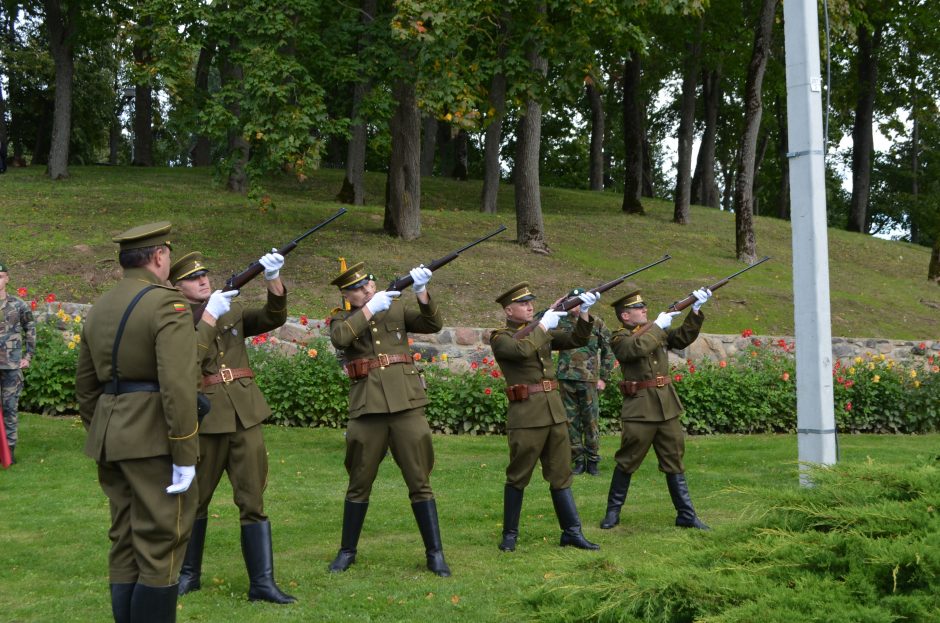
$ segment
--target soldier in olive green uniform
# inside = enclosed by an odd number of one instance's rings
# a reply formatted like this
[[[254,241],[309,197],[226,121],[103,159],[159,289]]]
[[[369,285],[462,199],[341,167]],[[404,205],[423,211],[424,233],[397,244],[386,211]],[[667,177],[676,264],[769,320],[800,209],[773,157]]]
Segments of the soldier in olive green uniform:
[[[248,599],[284,604],[295,602],[295,598],[282,592],[274,581],[271,527],[263,507],[263,492],[267,484],[268,462],[261,424],[271,412],[254,380],[245,343],[246,338],[270,331],[284,325],[287,317],[286,290],[278,274],[285,259],[275,251],[260,258],[267,288],[267,303],[260,307],[250,307],[236,300],[227,306],[227,297],[238,292],[213,292],[202,255],[196,252],[189,253],[173,264],[169,280],[179,288],[192,305],[194,313],[203,313],[197,326],[197,350],[202,377],[202,390],[212,406],[200,425],[201,460],[197,471],[200,499],[192,535],[180,575],[179,595],[201,588],[201,568],[210,502],[223,473],[227,472],[232,486],[234,501],[240,512],[242,550],[250,581]]]
[[[76,391],[81,417],[88,433],[84,452],[97,462],[99,482],[110,502],[111,516],[109,570],[114,621],[175,621],[178,575],[198,504],[197,486],[193,481],[198,456],[196,339],[187,302],[177,290],[166,283],[170,267],[170,223],[162,222],[133,228],[113,238],[121,247],[119,261],[124,270],[123,279],[98,299],[87,316],[81,340],[76,379]]]
[[[9,278],[7,265],[0,261],[0,405],[2,409],[6,438],[11,457],[11,463],[15,463],[15,449],[18,439],[18,400],[23,387],[23,370],[29,366],[36,347],[36,331],[34,318],[29,305],[21,299],[7,293],[6,289]]]
[[[646,332],[635,335],[647,322],[647,306],[638,289],[612,304],[624,327],[612,333],[611,344],[624,376],[620,386],[623,396],[621,445],[615,456],[616,462],[609,493],[606,515],[600,527],[609,530],[619,523],[620,512],[626,498],[632,475],[639,467],[652,445],[657,456],[660,470],[666,474],[667,484],[677,514],[675,525],[682,527],[709,529],[697,516],[691,501],[684,473],[684,433],[679,418],[684,409],[672,384],[667,349],[684,349],[698,337],[704,318],[699,308],[712,296],[708,289],[694,291],[697,301],[679,328],[670,328],[672,319],[681,312],[662,312]]]
[[[408,342],[408,333],[435,333],[441,330],[443,322],[436,304],[430,297],[426,287],[432,272],[422,265],[410,271],[419,309],[405,307],[398,299],[399,291],[376,291],[373,277],[363,271],[363,262],[349,268],[332,281],[352,307],[350,311],[337,310],[330,319],[331,341],[335,348],[343,352],[345,372],[351,379],[345,462],[349,480],[344,509],[341,548],[329,568],[332,573],[344,571],[355,562],[358,541],[368,506],[371,490],[380,463],[389,448],[407,484],[413,511],[426,548],[427,568],[443,578],[451,575],[442,550],[436,504],[429,478],[434,460],[431,432],[423,411],[428,402],[423,378],[414,364]]]
[[[514,334],[534,319],[533,301],[534,297],[525,281],[514,286],[496,299],[506,314],[507,326],[492,332],[490,339],[493,354],[506,380],[509,399],[507,426],[510,456],[504,493],[504,520],[502,540],[498,547],[503,551],[515,551],[524,489],[528,485],[537,462],[541,461],[543,478],[549,483],[552,500],[562,531],[560,545],[597,550],[599,546],[588,541],[582,533],[580,520],[570,488],[573,480],[570,461],[571,453],[566,414],[558,391],[551,351],[583,347],[589,340],[594,320],[587,312],[600,296],[587,292],[581,295],[582,303],[573,331],[556,330],[563,312],[546,311],[535,329],[523,339],[514,338]]]
[[[599,432],[598,428],[599,406],[599,392],[604,390],[613,370],[615,360],[610,345],[610,333],[601,318],[596,316],[587,346],[559,351],[556,374],[563,403],[567,414],[574,475],[579,475],[586,471],[591,475],[598,476],[599,450]],[[559,321],[559,329],[571,331],[577,319],[570,313]],[[570,292],[568,296],[578,296],[585,291],[577,287]]]

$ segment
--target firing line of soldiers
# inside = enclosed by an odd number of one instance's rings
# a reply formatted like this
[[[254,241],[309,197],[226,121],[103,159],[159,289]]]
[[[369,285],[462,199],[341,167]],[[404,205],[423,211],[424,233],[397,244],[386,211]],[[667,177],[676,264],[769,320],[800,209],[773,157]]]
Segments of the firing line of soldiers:
[[[274,581],[271,526],[262,504],[269,466],[260,424],[271,414],[249,366],[245,340],[283,325],[287,317],[287,291],[279,275],[289,248],[271,250],[249,268],[264,276],[268,296],[264,305],[252,307],[234,299],[237,288],[214,289],[201,253],[191,252],[172,262],[169,222],[137,226],[115,237],[124,278],[93,305],[83,328],[76,383],[81,417],[88,432],[85,453],[97,462],[100,485],[111,503],[109,570],[113,615],[116,622],[175,621],[177,596],[199,589],[210,501],[224,471],[228,475],[240,516],[242,549],[249,578],[248,599],[284,604],[294,602]],[[417,267],[382,291],[360,262],[332,279],[350,308],[335,310],[329,322],[331,343],[341,352],[350,381],[345,466],[349,476],[344,505],[341,546],[328,571],[344,572],[354,563],[377,469],[388,450],[401,471],[425,548],[427,569],[443,578],[452,574],[444,557],[436,503],[430,481],[434,460],[431,431],[424,413],[428,400],[421,371],[416,367],[407,334],[440,332],[444,320],[427,287],[441,261]],[[572,492],[572,453],[566,413],[550,351],[586,348],[600,320],[589,314],[603,289],[573,291],[537,317],[529,283],[515,284],[495,300],[505,313],[506,326],[491,332],[492,353],[507,383],[509,463],[506,473],[501,551],[516,550],[523,493],[540,462],[561,530],[560,545],[596,551],[600,547],[585,538]],[[683,349],[697,338],[705,317],[700,310],[713,293],[705,287],[687,297],[692,309],[678,328],[671,327],[677,304],[648,323],[646,302],[637,290],[612,303],[622,327],[611,334],[610,347],[623,373],[622,434],[601,529],[617,526],[631,480],[652,445],[675,507],[677,526],[707,529],[694,512],[684,474],[684,433],[678,420],[683,408],[669,376],[667,348]],[[403,304],[400,290],[411,285],[418,308]]]

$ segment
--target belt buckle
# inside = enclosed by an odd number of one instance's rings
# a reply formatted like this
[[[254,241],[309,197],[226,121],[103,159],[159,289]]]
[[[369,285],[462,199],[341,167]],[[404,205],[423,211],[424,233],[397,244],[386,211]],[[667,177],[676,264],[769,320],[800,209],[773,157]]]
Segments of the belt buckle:
[[[543,392],[548,392],[552,390],[553,388],[553,384],[552,380],[544,379],[541,382]]]
[[[234,379],[234,377],[232,369],[226,368],[222,368],[220,371],[220,375],[222,379],[226,384],[231,383]]]
[[[655,380],[656,380],[656,387],[659,388],[664,387],[666,383],[665,382],[665,378],[667,377],[661,376],[657,376]]]
[[[390,364],[389,355],[385,354],[378,355],[378,360],[380,367],[388,367]]]

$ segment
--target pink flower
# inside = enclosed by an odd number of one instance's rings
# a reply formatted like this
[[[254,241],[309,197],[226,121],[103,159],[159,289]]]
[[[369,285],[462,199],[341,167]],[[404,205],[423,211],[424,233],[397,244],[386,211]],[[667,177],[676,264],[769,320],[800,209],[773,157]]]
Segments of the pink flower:
[[[854,387],[854,381],[850,379],[845,381],[844,386],[847,388],[851,388],[853,385]]]
[[[18,296],[22,298],[23,297],[27,296],[27,289],[24,287],[18,287],[17,292]]]
[[[845,404],[845,410],[847,411],[851,411],[853,407],[851,401],[850,401]]]
[[[789,373],[788,372],[784,372],[782,375],[782,380],[786,382],[789,381],[790,377]]]
[[[840,377],[837,377],[836,381],[840,384],[845,384],[845,381],[844,377]]]

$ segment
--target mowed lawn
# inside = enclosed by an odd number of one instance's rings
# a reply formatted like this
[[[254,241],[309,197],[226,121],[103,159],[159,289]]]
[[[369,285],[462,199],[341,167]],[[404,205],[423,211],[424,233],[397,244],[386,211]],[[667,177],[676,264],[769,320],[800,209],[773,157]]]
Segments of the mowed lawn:
[[[671,526],[674,517],[663,477],[650,456],[635,477],[619,528],[603,532],[596,526],[603,515],[617,437],[603,438],[601,477],[577,476],[573,488],[588,538],[601,544],[600,553],[558,548],[559,530],[545,483],[537,473],[526,492],[518,551],[507,555],[496,550],[502,519],[502,491],[508,452],[504,437],[435,436],[436,464],[432,479],[438,502],[445,552],[454,576],[444,580],[425,571],[423,548],[400,474],[389,456],[375,484],[356,563],[346,574],[329,574],[325,568],[338,549],[346,475],[343,466],[343,430],[267,428],[265,432],[271,465],[265,506],[273,525],[276,576],[282,588],[299,598],[295,605],[251,604],[245,599],[248,583],[240,551],[238,514],[225,479],[212,504],[203,571],[203,590],[180,599],[178,621],[516,621],[534,617],[525,602],[545,580],[585,563],[629,568],[630,560],[690,548],[700,539],[719,539],[735,530],[737,522],[760,510],[760,491],[798,487],[797,445],[795,436],[716,436],[688,438],[687,470],[692,496],[701,517],[716,530],[691,534]],[[94,463],[81,453],[85,433],[78,419],[21,414],[18,465],[0,473],[0,553],[0,620],[17,622],[110,621],[107,569],[108,505],[97,483]],[[903,466],[922,462],[936,455],[940,436],[845,436],[840,437],[841,461]]]

